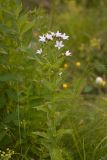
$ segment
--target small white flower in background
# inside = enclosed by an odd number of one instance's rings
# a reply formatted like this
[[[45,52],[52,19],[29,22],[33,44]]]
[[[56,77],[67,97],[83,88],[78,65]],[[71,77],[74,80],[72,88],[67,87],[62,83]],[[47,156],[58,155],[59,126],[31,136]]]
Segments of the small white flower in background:
[[[61,34],[58,30],[55,35],[56,35],[57,38],[61,38],[62,34],[62,32]]]
[[[38,49],[36,53],[38,54],[42,54],[42,48],[39,49],[39,51]]]
[[[64,48],[64,45],[62,41],[56,41],[55,47],[59,49],[58,50],[62,48],[63,46]]]
[[[99,86],[105,87],[106,85],[106,81],[101,77],[97,77],[96,80],[96,84],[101,85]]]
[[[72,54],[69,50],[65,52],[65,55],[68,56],[72,55]]]
[[[39,36],[39,41],[41,42],[45,42],[46,41],[46,37],[43,35],[44,36]]]
[[[46,36],[47,39],[49,40],[53,40],[52,34],[47,33]]]
[[[61,73],[60,71],[59,76],[62,76],[62,72]]]
[[[102,84],[103,80],[102,77],[97,77],[96,80],[96,84]]]
[[[69,39],[69,35],[68,37],[65,33],[61,35],[61,38],[64,40],[68,40]]]

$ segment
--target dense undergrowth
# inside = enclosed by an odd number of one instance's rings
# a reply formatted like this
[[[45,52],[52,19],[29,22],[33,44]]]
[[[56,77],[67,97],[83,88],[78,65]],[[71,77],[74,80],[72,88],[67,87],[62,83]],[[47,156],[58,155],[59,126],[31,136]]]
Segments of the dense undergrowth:
[[[107,6],[103,2],[96,8],[85,8],[81,5],[77,5],[74,1],[66,2],[65,5],[59,5],[57,2],[49,13],[48,13],[41,9],[25,11],[20,1],[14,0],[1,0],[0,5],[0,160],[7,160],[11,159],[18,160],[107,160],[107,86],[106,82],[107,74],[107,20]]]

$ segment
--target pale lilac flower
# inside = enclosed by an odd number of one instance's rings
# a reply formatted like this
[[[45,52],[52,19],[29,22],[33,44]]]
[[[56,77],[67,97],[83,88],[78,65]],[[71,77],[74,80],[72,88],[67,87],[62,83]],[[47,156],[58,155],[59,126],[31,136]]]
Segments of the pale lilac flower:
[[[65,33],[61,35],[61,38],[64,40],[68,40],[69,36],[68,37]]]
[[[62,35],[58,30],[55,35],[56,35],[57,38],[61,38]]]
[[[58,50],[62,48],[63,46],[64,48],[64,45],[62,41],[56,41],[55,47],[59,49]]]
[[[38,54],[42,54],[42,48],[39,49],[39,51],[38,49],[36,53]]]
[[[47,33],[46,36],[47,39],[49,40],[53,40],[52,34]]]
[[[72,54],[69,50],[65,52],[66,57],[67,56],[70,56]]]
[[[41,42],[45,42],[46,41],[46,37],[43,35],[44,36],[39,36],[39,41]]]

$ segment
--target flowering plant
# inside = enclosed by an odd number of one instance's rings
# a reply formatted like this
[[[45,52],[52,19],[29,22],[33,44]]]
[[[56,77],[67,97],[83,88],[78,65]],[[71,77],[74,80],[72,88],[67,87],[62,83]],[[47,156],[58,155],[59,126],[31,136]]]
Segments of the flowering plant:
[[[56,44],[52,45],[57,48],[59,50],[64,47],[63,39],[64,40],[68,40],[69,38],[69,36],[64,33],[60,33],[58,30],[56,33],[52,32],[49,32],[41,36],[39,36],[39,42],[44,43],[48,45],[49,40],[50,41]],[[72,53],[68,50],[63,54],[66,56],[70,56]],[[43,51],[41,47],[40,49],[38,49],[36,53],[38,54],[42,54]]]

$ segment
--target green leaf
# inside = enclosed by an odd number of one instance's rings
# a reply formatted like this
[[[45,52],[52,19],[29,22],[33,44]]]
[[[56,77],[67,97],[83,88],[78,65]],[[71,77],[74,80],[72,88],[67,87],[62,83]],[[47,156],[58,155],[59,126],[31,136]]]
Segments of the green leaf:
[[[31,133],[41,137],[48,139],[48,135],[44,132],[43,132],[35,131],[37,132],[33,132]]]
[[[6,135],[6,131],[4,131],[0,133],[0,141],[2,141],[2,140],[5,136]]]
[[[22,35],[30,30],[34,27],[35,23],[35,21],[29,22],[29,21],[25,23],[21,28],[21,35]]]
[[[93,88],[90,86],[86,86],[84,89],[85,94],[86,93],[89,93],[93,91]]]
[[[19,22],[18,22],[21,36],[25,33],[33,28],[35,24],[35,20],[31,21],[28,21],[28,13],[27,13],[23,15],[19,18]]]
[[[1,56],[0,54],[0,64],[6,64],[8,60],[8,56],[4,54],[2,54]],[[1,54],[1,51],[0,53]]]
[[[16,75],[10,74],[12,73],[8,73],[6,74],[0,74],[0,81],[4,82],[7,81],[20,81],[22,79]]]
[[[16,13],[16,17],[18,17],[22,9],[22,4],[21,0],[16,0],[17,7],[15,13]]]
[[[57,132],[57,137],[61,138],[63,135],[67,134],[71,134],[72,132],[72,130],[70,129],[59,129]]]
[[[6,99],[3,93],[0,97],[0,108],[3,108],[6,103]]]
[[[15,122],[13,123],[16,124],[16,120],[18,122],[18,114],[17,110],[12,113],[7,115],[5,119],[4,120],[5,123]],[[18,124],[18,123],[17,123],[17,124]]]
[[[51,153],[50,157],[51,155],[51,160],[64,160],[62,154],[62,150],[59,148],[56,148],[52,149]]]
[[[6,90],[6,92],[8,96],[9,99],[15,101],[17,101],[18,97],[17,99],[17,92],[16,91],[11,89],[12,88],[10,88]]]

